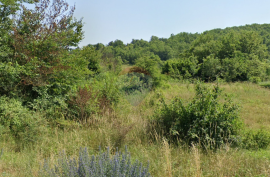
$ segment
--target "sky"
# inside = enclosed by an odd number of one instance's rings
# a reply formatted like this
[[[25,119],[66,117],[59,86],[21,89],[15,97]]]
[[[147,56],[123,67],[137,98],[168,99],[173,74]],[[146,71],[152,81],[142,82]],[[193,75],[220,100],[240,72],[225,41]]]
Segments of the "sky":
[[[125,44],[130,42],[134,39],[142,39],[149,41],[152,35],[162,38],[169,38],[171,34],[177,34],[181,32],[197,33],[217,28],[223,28],[248,24],[258,23],[259,24],[270,23],[270,0],[182,0],[65,0],[71,5],[75,4],[76,8],[74,15],[77,19],[83,18],[84,26],[84,38],[79,45],[81,47],[90,44],[102,43],[106,45],[111,41],[122,40]]]

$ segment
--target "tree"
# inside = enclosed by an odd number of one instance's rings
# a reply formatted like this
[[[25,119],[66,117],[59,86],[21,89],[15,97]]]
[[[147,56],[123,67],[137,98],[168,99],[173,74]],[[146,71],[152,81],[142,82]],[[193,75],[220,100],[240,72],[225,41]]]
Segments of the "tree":
[[[124,45],[123,41],[117,39],[117,41],[116,39],[113,43],[113,41],[109,42],[108,46],[118,47],[122,48],[125,47],[125,43]]]
[[[10,53],[10,47],[8,44],[8,42],[10,39],[8,34],[11,28],[12,22],[12,21],[10,18],[11,15],[16,13],[15,12],[18,10],[19,10],[19,2],[23,2],[32,3],[35,1],[31,0],[20,0],[22,1],[16,0],[0,0],[0,61],[6,60]]]
[[[4,34],[1,34],[0,38],[6,38],[0,42],[0,58],[1,62],[0,69],[0,73],[4,73],[0,77],[0,94],[12,97],[19,97],[26,102],[31,101],[40,95],[38,90],[46,88],[57,90],[58,91],[51,91],[47,89],[50,93],[64,94],[68,92],[72,85],[72,79],[67,76],[64,72],[70,70],[74,71],[73,63],[78,63],[74,57],[70,57],[69,51],[71,46],[76,46],[83,37],[82,26],[82,20],[77,20],[73,18],[75,7],[71,7],[63,0],[55,0],[52,2],[49,0],[41,0],[35,4],[35,9],[28,9],[21,4],[19,9],[18,2],[31,2],[30,1],[11,1],[14,3],[1,4],[1,8],[6,10],[5,14],[1,16],[2,22],[7,30]],[[59,83],[64,83],[66,88],[59,88]],[[12,14],[13,19],[8,20],[8,15]]]
[[[34,10],[27,9],[25,6],[21,5],[22,9],[19,13],[13,15],[14,22],[11,29],[10,35],[12,40],[11,42],[14,52],[13,51],[12,61],[17,63],[25,67],[26,71],[22,76],[21,80],[24,85],[47,85],[49,78],[53,77],[54,73],[59,70],[68,69],[64,66],[66,61],[61,60],[61,56],[73,46],[77,46],[78,42],[83,38],[82,25],[82,20],[77,21],[73,19],[73,14],[76,7],[67,8],[70,6],[63,0],[54,0],[51,4],[50,0],[40,0],[35,6]]]

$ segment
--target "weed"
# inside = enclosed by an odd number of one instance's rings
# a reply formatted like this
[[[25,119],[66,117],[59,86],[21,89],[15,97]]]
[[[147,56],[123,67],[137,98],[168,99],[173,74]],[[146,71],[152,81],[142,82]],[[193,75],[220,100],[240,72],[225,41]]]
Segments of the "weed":
[[[57,165],[52,170],[49,166],[48,161],[47,163],[46,159],[40,172],[40,176],[46,176],[55,177],[59,176],[80,177],[99,177],[103,176],[110,177],[149,177],[150,175],[148,171],[148,167],[146,168],[143,167],[142,164],[137,161],[135,163],[131,163],[130,155],[126,149],[125,153],[118,152],[112,157],[110,157],[110,150],[108,147],[107,152],[101,153],[99,155],[90,157],[86,148],[83,149],[80,149],[78,162],[74,158],[72,159],[66,156],[64,152],[62,153]]]

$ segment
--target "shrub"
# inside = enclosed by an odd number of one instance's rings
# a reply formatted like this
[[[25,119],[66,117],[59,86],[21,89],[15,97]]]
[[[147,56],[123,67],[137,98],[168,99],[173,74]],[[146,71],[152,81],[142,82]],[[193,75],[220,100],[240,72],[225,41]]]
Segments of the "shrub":
[[[149,76],[142,73],[138,73],[134,72],[133,73],[129,73],[125,75],[121,75],[119,78],[118,83],[119,81],[119,88],[121,93],[129,94],[136,91],[139,91],[151,89],[153,84],[153,79]]]
[[[69,111],[69,117],[76,117],[76,119],[83,120],[91,116],[91,114],[96,113],[98,110],[98,92],[94,91],[93,88],[94,87],[87,86],[89,87],[84,86],[86,87],[79,87],[77,93],[72,97],[71,98],[69,102],[69,108],[68,113]]]
[[[199,143],[206,147],[212,148],[216,148],[225,143],[230,141],[230,136],[238,134],[238,131],[241,125],[240,119],[238,115],[238,106],[232,102],[229,97],[225,97],[224,103],[221,103],[218,98],[221,94],[221,88],[217,85],[212,88],[212,89],[203,84],[199,83],[196,86],[196,95],[194,99],[189,103],[186,106],[181,99],[175,98],[170,104],[166,104],[164,100],[162,100],[162,105],[160,109],[156,111],[155,117],[156,117],[166,135],[173,137],[172,139],[180,138],[181,139],[189,144],[194,143]]]
[[[99,91],[100,92],[99,96],[101,99],[99,104],[100,104],[101,107],[102,105],[107,106],[118,103],[121,95],[118,84],[118,77],[112,73],[110,72],[107,72],[100,74],[95,78],[97,82],[94,83],[96,87]]]
[[[266,130],[262,129],[258,130],[246,130],[242,135],[240,139],[240,141],[237,145],[243,148],[247,149],[251,149],[255,150],[260,149],[265,149],[269,146],[270,142],[270,132]]]
[[[204,81],[214,81],[216,80],[220,73],[221,67],[221,63],[219,59],[218,58],[214,58],[214,56],[212,55],[209,56],[205,58],[207,59],[203,59],[203,64],[202,62],[201,71],[202,77]]]
[[[259,85],[266,88],[270,88],[270,82],[269,81],[267,82],[263,82],[259,83]]]
[[[157,55],[150,55],[152,56],[147,56],[136,59],[135,64],[135,66],[141,68],[145,71],[148,72],[153,80],[153,86],[156,87],[161,87],[163,85],[162,81],[163,79],[161,73],[161,68],[163,64],[163,63]]]
[[[167,74],[174,78],[181,79],[188,79],[193,78],[197,75],[199,68],[198,61],[196,57],[192,56],[191,57],[182,59],[178,59],[170,60],[166,61],[163,67],[162,68],[162,72],[163,74]]]
[[[22,106],[21,102],[15,99],[10,99],[6,97],[0,97],[0,126],[6,130],[1,133],[6,133],[7,131],[11,134],[15,141],[18,145],[25,145],[29,143],[33,143],[37,141],[40,137],[41,133],[44,129],[41,128],[44,127],[44,121],[35,113]]]
[[[130,155],[127,150],[123,153],[117,151],[114,156],[110,157],[109,148],[108,148],[107,152],[101,153],[99,155],[90,157],[87,152],[87,148],[85,148],[80,150],[79,154],[79,158],[78,163],[74,158],[72,159],[66,156],[63,152],[58,162],[54,169],[50,169],[48,162],[45,160],[44,164],[40,171],[40,176],[44,177],[45,176],[56,177],[60,176],[79,177],[121,177],[146,177],[150,176],[148,169],[143,167],[142,164],[137,161],[132,164],[131,162]]]
[[[13,65],[11,62],[7,63],[1,62],[0,65],[0,95],[10,95],[14,96],[15,93],[16,95],[16,90],[17,86],[20,81],[19,76],[23,69],[22,68],[24,67],[19,66],[17,63]]]

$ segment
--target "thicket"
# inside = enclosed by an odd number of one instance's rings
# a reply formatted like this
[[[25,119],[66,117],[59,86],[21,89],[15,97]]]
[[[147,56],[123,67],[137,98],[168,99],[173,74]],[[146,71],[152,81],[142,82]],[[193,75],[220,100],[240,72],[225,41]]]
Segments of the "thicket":
[[[220,86],[216,85],[212,89],[201,83],[198,83],[195,88],[196,94],[190,103],[185,103],[180,98],[176,98],[171,101],[171,103],[166,103],[164,99],[161,99],[161,107],[156,112],[154,116],[155,120],[161,128],[165,136],[173,140],[181,140],[189,144],[199,144],[206,148],[215,149],[227,143],[233,143],[231,137],[238,135],[241,129],[241,120],[238,114],[238,106],[231,101],[230,97],[226,97],[222,104],[220,101],[221,91]]]
[[[22,148],[26,146],[32,145],[41,140],[42,140],[42,136],[41,135],[46,132],[46,123],[41,114],[34,112],[23,106],[21,102],[17,100],[12,98],[12,99],[2,96],[1,98],[0,96],[0,136],[3,137],[3,135],[7,134],[11,134],[14,139],[16,144],[18,145],[18,149]]]
[[[117,57],[127,64],[135,64],[144,61],[150,60],[149,63],[154,57],[157,62],[156,67],[160,70],[162,74],[166,74],[173,78],[180,79],[200,79],[204,81],[210,82],[220,78],[227,82],[244,81],[258,82],[268,80],[270,75],[269,58],[270,46],[269,28],[269,24],[258,25],[258,24],[251,25],[206,31],[200,34],[182,33],[175,35],[172,34],[169,38],[159,38],[153,35],[149,41],[133,39],[131,43],[125,44],[120,40],[111,41],[106,46],[102,44],[90,45],[104,55]]]
[[[121,72],[122,61],[117,57],[112,57],[109,55],[103,55],[92,47],[88,46],[74,49],[83,38],[82,24],[82,20],[73,19],[74,7],[69,7],[68,3],[62,0],[57,0],[52,2],[49,0],[42,0],[35,3],[35,8],[29,9],[18,1],[1,1],[0,9],[4,12],[0,14],[1,21],[0,36],[0,97],[1,103],[0,108],[1,128],[1,132],[10,132],[16,142],[37,142],[37,138],[40,137],[38,127],[49,122],[51,126],[67,120],[83,121],[94,114],[102,114],[119,101],[119,90],[117,84],[117,75]],[[34,3],[33,1],[24,1],[22,2]]]
[[[199,78],[205,81],[213,81],[219,78],[223,79],[228,82],[239,81],[245,81],[258,82],[269,79],[269,54],[266,46],[263,42],[263,38],[255,31],[244,31],[237,31],[239,32],[232,31],[217,36],[217,38],[210,33],[202,34],[193,42],[189,50],[186,51],[180,55],[180,59],[166,62],[165,67],[163,67],[163,73],[167,73],[173,77],[181,77],[185,73],[187,78]],[[185,62],[185,65],[183,64],[186,59],[189,63]]]

